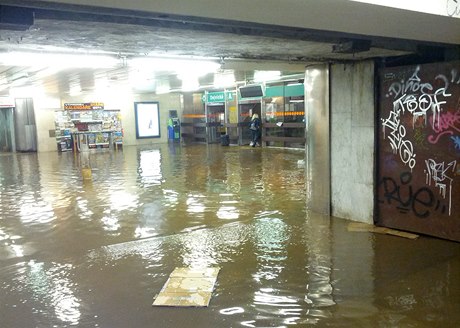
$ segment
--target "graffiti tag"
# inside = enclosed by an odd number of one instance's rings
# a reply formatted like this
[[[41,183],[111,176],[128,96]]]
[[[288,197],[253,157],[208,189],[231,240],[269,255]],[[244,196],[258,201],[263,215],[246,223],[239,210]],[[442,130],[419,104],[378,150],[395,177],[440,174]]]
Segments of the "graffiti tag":
[[[411,170],[414,168],[416,163],[413,145],[410,140],[404,139],[406,135],[406,128],[400,124],[400,110],[395,110],[393,109],[387,119],[382,119],[383,133],[383,138],[386,139],[386,134],[385,130],[387,127],[390,131],[388,138],[390,141],[390,145],[394,154],[399,153],[401,159],[404,164],[409,166]]]
[[[439,189],[439,192],[444,199],[446,199],[446,194],[447,196],[449,207],[449,215],[451,215],[452,195],[452,186],[453,178],[446,174],[451,171],[455,174],[456,164],[457,164],[455,160],[447,164],[444,162],[437,163],[434,159],[425,160],[426,166],[425,175],[426,173],[426,184],[430,186],[433,181],[435,186]]]
[[[427,116],[427,112],[430,110],[434,118],[432,122],[433,128],[437,120],[437,118],[442,110],[442,106],[447,102],[445,100],[441,100],[441,97],[448,97],[452,95],[446,92],[449,86],[449,81],[445,75],[440,74],[435,77],[435,82],[439,81],[441,86],[435,90],[431,83],[423,83],[418,75],[421,66],[417,66],[413,74],[407,81],[395,82],[390,85],[389,90],[389,95],[393,95],[395,99],[393,103],[393,108],[396,110],[401,110],[403,113],[408,112],[413,115],[413,126],[419,117],[423,117],[426,126]],[[453,81],[456,72],[452,71],[451,73]]]
[[[402,162],[409,167],[412,171],[416,164],[416,155],[412,141],[406,137],[407,131],[405,126],[401,124],[402,116],[406,113],[412,114],[412,128],[415,129],[416,123],[420,121],[423,126],[427,126],[428,119],[435,134],[428,136],[428,141],[433,144],[437,143],[443,135],[453,135],[455,131],[460,132],[460,108],[455,113],[449,112],[443,113],[443,106],[447,103],[446,98],[452,96],[448,91],[450,84],[460,84],[459,72],[455,69],[451,70],[449,78],[442,74],[438,74],[434,79],[433,83],[423,82],[419,75],[421,67],[417,66],[413,72],[407,80],[403,79],[397,82],[393,82],[388,89],[387,97],[393,97],[393,108],[386,119],[381,118],[383,130],[383,138],[389,140],[393,153],[395,154],[399,153]],[[386,130],[391,132],[387,135]]]
[[[417,218],[426,218],[432,213],[429,211],[440,211],[444,214],[446,211],[446,206],[436,199],[434,194],[428,187],[424,187],[414,190],[411,184],[412,176],[412,172],[401,172],[399,183],[390,177],[383,177],[379,184],[379,188],[383,187],[383,194],[384,200],[379,200],[380,203],[386,203],[390,205],[395,205],[399,212],[406,214],[411,211],[412,211]]]
[[[452,139],[454,143],[455,149],[460,149],[460,136],[456,135],[458,136],[451,136],[451,140]]]
[[[452,135],[455,133],[454,131],[460,132],[460,110],[457,110],[455,113],[449,112],[444,113],[439,116],[439,121],[436,127],[433,123],[433,130],[435,133],[435,135],[431,135],[428,137],[428,141],[433,144],[436,144],[443,135]],[[430,117],[430,122],[432,119]]]
[[[447,10],[447,15],[451,17],[458,16],[460,16],[460,2],[457,0],[447,0],[446,4]]]

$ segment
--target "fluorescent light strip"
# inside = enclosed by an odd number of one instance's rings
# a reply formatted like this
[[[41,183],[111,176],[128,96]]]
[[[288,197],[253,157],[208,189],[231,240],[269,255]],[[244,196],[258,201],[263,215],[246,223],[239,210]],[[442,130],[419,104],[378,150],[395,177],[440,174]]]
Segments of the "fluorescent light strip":
[[[128,65],[136,68],[149,69],[155,71],[171,71],[175,72],[179,74],[186,75],[192,74],[197,77],[205,75],[209,73],[217,71],[220,67],[220,66],[217,62],[200,60],[175,59],[167,58],[145,57],[137,57],[128,61]]]
[[[40,66],[45,67],[47,66],[65,68],[109,68],[114,67],[120,63],[119,58],[102,55],[78,54],[48,53],[16,52],[5,52],[0,54],[0,64],[7,66]]]

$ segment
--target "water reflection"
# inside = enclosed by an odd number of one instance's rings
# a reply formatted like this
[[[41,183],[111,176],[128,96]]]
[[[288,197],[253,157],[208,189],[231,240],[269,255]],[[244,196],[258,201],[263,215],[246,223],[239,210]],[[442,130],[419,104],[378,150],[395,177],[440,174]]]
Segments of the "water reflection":
[[[138,169],[141,183],[142,187],[149,187],[149,186],[161,184],[162,180],[162,176],[161,167],[162,169],[161,160],[161,152],[157,149],[153,150],[148,150],[140,151],[139,156],[140,156]]]
[[[256,221],[254,234],[256,244],[255,246],[257,251],[255,255],[257,256],[259,265],[258,270],[254,275],[254,279],[258,282],[264,282],[261,280],[272,280],[277,279],[284,268],[284,263],[287,257],[287,253],[285,248],[286,244],[289,239],[288,228],[282,220],[278,218],[261,218]]]
[[[3,289],[4,296],[6,296],[5,301],[2,305],[13,309],[17,309],[21,311],[30,310],[17,317],[17,324],[8,325],[9,320],[3,321],[4,327],[35,326],[43,326],[52,327],[54,326],[65,327],[69,325],[74,326],[79,324],[81,316],[80,307],[80,301],[75,295],[75,291],[79,286],[71,280],[73,266],[69,264],[49,263],[37,262],[32,260],[28,262],[21,262],[13,267],[8,267],[14,272],[12,284]],[[29,317],[32,313],[33,320]]]
[[[296,164],[305,157],[303,151],[242,147],[160,145],[153,147],[126,147],[121,151],[90,152],[87,160],[93,169],[91,181],[83,181],[81,173],[82,159],[70,153],[54,154],[9,154],[0,156],[0,279],[2,327],[63,327],[67,326],[142,327],[153,324],[159,327],[267,327],[344,326],[348,327],[395,326],[451,326],[460,321],[459,305],[460,244],[424,237],[414,241],[391,236],[347,232],[346,221],[316,215],[305,209],[305,188],[304,169]],[[198,267],[217,266],[221,268],[209,310],[151,308],[152,297],[159,291],[174,268],[182,266]]]

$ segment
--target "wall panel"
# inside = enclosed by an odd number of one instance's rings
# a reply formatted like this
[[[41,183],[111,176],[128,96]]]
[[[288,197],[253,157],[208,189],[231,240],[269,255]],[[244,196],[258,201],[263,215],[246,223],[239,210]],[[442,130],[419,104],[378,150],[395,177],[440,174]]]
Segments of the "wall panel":
[[[385,226],[431,235],[453,240],[460,241],[460,66],[460,62],[454,62],[393,68],[380,71],[379,141],[378,160],[378,224]]]

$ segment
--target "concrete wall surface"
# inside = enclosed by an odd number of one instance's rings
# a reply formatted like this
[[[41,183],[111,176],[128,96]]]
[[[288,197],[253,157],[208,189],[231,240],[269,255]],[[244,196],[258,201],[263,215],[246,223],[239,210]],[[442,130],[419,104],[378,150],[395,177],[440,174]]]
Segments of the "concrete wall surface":
[[[374,158],[375,154],[374,139],[375,120],[376,110],[374,100],[374,63],[369,61],[350,64],[335,64],[331,66],[331,184],[331,215],[339,217],[373,224],[374,188]]]

